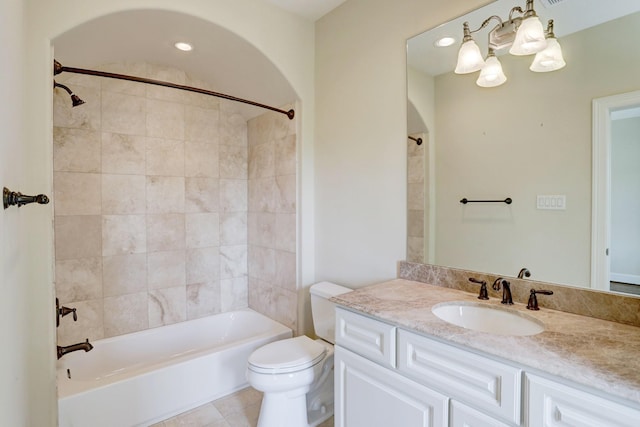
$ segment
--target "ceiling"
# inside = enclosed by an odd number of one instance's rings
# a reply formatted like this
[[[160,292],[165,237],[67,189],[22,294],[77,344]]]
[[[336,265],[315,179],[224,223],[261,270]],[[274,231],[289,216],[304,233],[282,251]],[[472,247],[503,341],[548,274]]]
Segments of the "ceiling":
[[[306,18],[315,21],[323,16],[346,1],[347,0],[265,0],[281,8],[289,11],[295,14]]]
[[[206,82],[207,89],[277,107],[296,101],[298,96],[286,79],[273,63],[249,42],[221,27],[194,16],[162,10],[134,10],[106,15],[78,26],[62,34],[53,41],[56,60],[69,67],[95,69],[104,64],[126,61],[133,62],[147,62],[155,65],[183,70],[191,78]],[[346,0],[263,0],[310,20],[316,20]],[[243,115],[248,119],[265,111],[260,108],[238,104]],[[191,52],[179,52],[173,45],[178,41],[187,41],[195,47]]]

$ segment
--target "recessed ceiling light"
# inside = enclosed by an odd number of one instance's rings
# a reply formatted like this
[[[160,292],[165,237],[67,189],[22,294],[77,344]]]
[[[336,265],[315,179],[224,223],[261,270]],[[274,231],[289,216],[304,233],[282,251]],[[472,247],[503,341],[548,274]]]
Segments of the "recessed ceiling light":
[[[449,36],[445,36],[438,39],[434,42],[434,46],[439,47],[447,47],[453,45],[456,41],[457,40],[453,37]]]
[[[182,51],[191,51],[193,48],[194,47],[190,44],[186,42],[176,42],[174,45],[176,48]]]

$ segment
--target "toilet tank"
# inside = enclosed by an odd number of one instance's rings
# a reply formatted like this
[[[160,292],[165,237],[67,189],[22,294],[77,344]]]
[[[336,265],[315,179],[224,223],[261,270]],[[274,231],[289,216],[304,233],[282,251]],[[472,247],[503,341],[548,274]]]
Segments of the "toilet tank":
[[[329,298],[352,291],[351,289],[329,282],[320,282],[310,287],[312,314],[314,329],[317,336],[331,343],[335,343],[335,304],[329,301]]]

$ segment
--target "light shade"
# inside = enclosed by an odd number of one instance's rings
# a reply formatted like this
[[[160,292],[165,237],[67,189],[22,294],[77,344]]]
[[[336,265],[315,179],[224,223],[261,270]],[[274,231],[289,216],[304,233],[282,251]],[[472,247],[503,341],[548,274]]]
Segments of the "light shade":
[[[501,64],[493,52],[490,52],[487,58],[479,76],[476,82],[478,86],[485,87],[496,87],[506,82],[507,78],[503,72]]]
[[[542,51],[536,54],[535,58],[530,68],[531,71],[538,72],[548,72],[557,70],[563,68],[566,64],[563,58],[562,51],[560,45],[555,37],[547,38],[547,47]]]
[[[474,72],[480,70],[484,65],[484,61],[482,55],[478,46],[472,38],[462,44],[458,53],[458,59],[455,71],[456,74],[465,74]]]
[[[515,39],[509,51],[512,55],[529,55],[540,52],[546,48],[547,43],[543,26],[539,19],[535,14],[526,18],[522,21],[517,31]]]

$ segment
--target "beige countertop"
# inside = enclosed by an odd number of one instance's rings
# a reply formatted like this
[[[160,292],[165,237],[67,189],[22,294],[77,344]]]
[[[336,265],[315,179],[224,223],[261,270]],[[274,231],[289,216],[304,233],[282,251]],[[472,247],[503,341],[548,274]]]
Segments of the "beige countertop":
[[[531,336],[505,336],[468,330],[451,324],[436,317],[431,310],[434,305],[445,302],[464,301],[493,305],[505,308],[490,288],[490,301],[477,300],[477,294],[401,279],[397,279],[369,286],[332,298],[337,304],[413,331],[444,340],[513,362],[533,368],[616,396],[640,405],[640,327],[631,326],[544,308],[544,296],[538,296],[540,311],[527,310],[526,305],[517,303],[507,308],[533,317],[544,323],[545,331]]]

